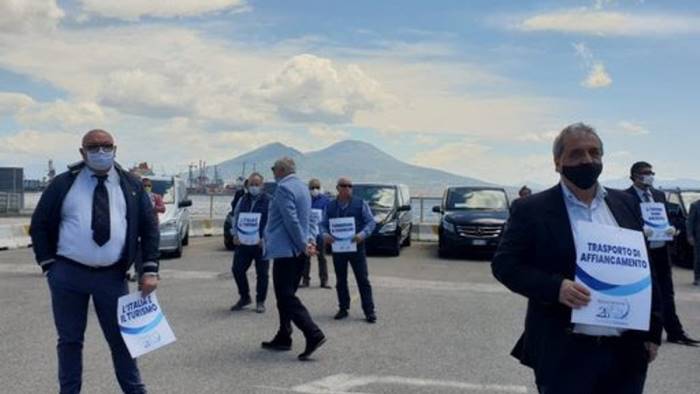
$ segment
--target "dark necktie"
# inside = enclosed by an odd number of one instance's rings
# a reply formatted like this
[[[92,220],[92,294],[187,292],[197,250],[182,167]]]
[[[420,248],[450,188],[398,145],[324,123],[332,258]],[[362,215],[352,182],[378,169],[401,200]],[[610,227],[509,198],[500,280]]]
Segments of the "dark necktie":
[[[93,240],[101,247],[109,241],[110,237],[110,209],[108,192],[105,183],[108,175],[94,175],[98,182],[98,183],[94,191],[92,213],[92,219],[91,228],[93,231]]]
[[[647,191],[643,192],[644,202],[652,202],[650,195],[651,194]]]

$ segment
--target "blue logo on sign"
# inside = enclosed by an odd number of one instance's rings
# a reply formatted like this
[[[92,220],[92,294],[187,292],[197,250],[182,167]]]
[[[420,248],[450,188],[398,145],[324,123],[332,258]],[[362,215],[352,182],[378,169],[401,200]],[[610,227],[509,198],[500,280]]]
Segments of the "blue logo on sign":
[[[613,284],[602,281],[595,278],[582,269],[581,267],[577,266],[576,273],[577,278],[579,279],[590,288],[604,294],[612,296],[628,296],[640,292],[650,286],[651,286],[651,277],[648,276],[639,281],[628,284],[622,285]]]
[[[137,327],[125,327],[120,325],[121,332],[126,334],[133,335],[138,335],[149,331],[153,329],[163,320],[164,316],[160,311],[155,318],[149,323],[145,325]]]

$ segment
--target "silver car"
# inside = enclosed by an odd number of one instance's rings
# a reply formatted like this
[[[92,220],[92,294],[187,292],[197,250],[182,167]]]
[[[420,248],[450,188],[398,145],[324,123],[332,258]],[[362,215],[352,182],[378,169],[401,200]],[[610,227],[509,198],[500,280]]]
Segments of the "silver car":
[[[159,251],[163,254],[167,254],[173,257],[180,257],[182,254],[183,246],[187,246],[189,239],[190,215],[188,207],[192,206],[192,201],[188,199],[187,190],[185,183],[180,177],[149,177],[153,187],[152,192],[161,195],[166,208],[164,213],[159,213],[160,239]]]

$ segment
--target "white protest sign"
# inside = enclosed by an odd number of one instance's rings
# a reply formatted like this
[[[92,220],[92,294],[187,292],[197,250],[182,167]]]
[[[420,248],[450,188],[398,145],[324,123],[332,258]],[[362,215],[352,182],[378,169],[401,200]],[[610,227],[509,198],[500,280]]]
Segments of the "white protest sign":
[[[238,213],[237,232],[237,236],[241,244],[246,245],[258,245],[260,241],[260,233],[259,233],[261,221],[262,213],[243,212]]]
[[[121,334],[132,357],[135,358],[174,342],[176,338],[163,313],[154,291],[144,298],[141,292],[135,292],[118,298],[117,318]]]
[[[575,280],[591,291],[591,302],[585,307],[572,311],[572,322],[592,325],[641,330],[648,330],[651,310],[651,277],[648,257],[644,237],[641,232],[588,222],[580,221],[577,225],[576,241],[577,263]]]
[[[650,241],[668,241],[673,240],[673,235],[668,235],[666,232],[670,226],[666,210],[664,203],[643,202],[641,205],[642,214],[645,226],[646,226],[652,230],[652,235],[647,239]]]
[[[355,221],[353,217],[344,217],[342,218],[333,218],[329,220],[330,231],[331,235],[334,239],[332,246],[332,250],[334,253],[355,252],[357,251],[357,244],[353,242],[353,238],[356,234]]]

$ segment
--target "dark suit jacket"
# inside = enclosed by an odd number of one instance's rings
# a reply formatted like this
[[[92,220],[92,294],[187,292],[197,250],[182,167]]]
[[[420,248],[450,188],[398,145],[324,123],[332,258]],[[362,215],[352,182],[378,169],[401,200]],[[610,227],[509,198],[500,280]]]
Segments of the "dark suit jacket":
[[[159,241],[159,228],[152,204],[148,195],[145,191],[140,180],[125,171],[120,167],[115,165],[120,181],[126,204],[127,233],[126,240],[121,260],[125,271],[135,262],[139,265],[135,268],[141,273],[158,273]],[[77,176],[84,167],[84,162],[73,166],[68,171],[57,176],[49,185],[42,195],[32,217],[30,231],[36,260],[45,272],[56,257],[61,217],[61,211],[63,203]],[[140,246],[143,258],[136,261],[137,250]]]
[[[495,277],[511,290],[529,299],[525,323],[525,330],[511,354],[524,364],[539,370],[557,370],[558,353],[562,351],[571,331],[571,309],[558,301],[560,287],[564,278],[574,280],[576,260],[575,244],[561,186],[558,185],[548,190],[514,202],[511,215],[492,263],[492,270]],[[628,194],[617,190],[607,189],[606,203],[619,225],[624,228],[641,231],[642,225],[640,208]],[[628,331],[623,335],[640,342],[650,341],[661,344],[661,319],[659,298],[655,287],[654,270],[652,264],[652,312],[650,332]]]

